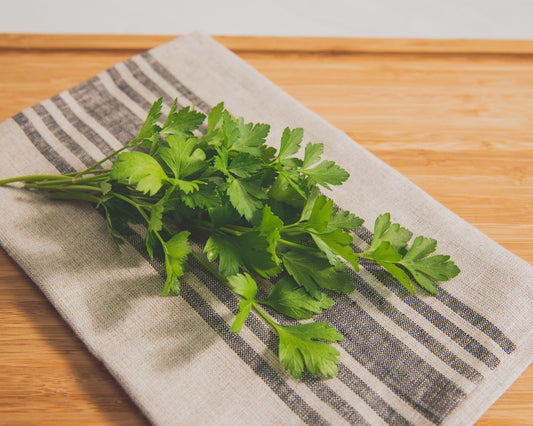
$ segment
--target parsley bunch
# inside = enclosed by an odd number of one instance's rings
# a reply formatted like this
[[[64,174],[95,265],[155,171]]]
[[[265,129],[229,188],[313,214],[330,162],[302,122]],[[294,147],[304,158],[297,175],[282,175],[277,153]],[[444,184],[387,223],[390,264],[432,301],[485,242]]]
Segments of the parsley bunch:
[[[1,180],[0,184],[25,181],[25,187],[46,190],[51,198],[85,200],[93,203],[105,213],[109,233],[118,245],[133,224],[145,224],[145,243],[147,254],[165,259],[166,279],[162,294],[179,293],[181,279],[187,271],[189,258],[193,257],[240,297],[239,310],[230,329],[239,333],[252,309],[269,324],[279,336],[279,359],[295,378],[300,378],[305,367],[314,376],[331,377],[337,374],[339,350],[327,343],[343,340],[342,334],[324,322],[293,323],[283,320],[283,315],[296,320],[309,319],[334,305],[331,292],[350,293],[355,289],[349,269],[359,271],[359,259],[369,259],[378,263],[412,292],[416,283],[431,293],[437,294],[436,281],[445,281],[459,274],[457,266],[445,255],[431,255],[436,249],[436,240],[419,236],[407,247],[413,233],[392,222],[389,214],[380,215],[375,222],[373,238],[368,248],[361,252],[354,249],[352,231],[363,223],[362,219],[335,206],[319,189],[342,184],[350,175],[332,161],[321,161],[324,144],[306,143],[302,158],[294,156],[301,150],[304,130],[285,128],[279,150],[264,145],[270,129],[268,124],[252,124],[231,115],[221,102],[206,115],[188,107],[177,110],[176,100],[164,122],[160,125],[162,98],[153,104],[138,135],[128,144],[84,171],[62,175],[33,175]],[[102,163],[115,159],[111,169],[102,169]],[[192,248],[203,245],[203,252]]]

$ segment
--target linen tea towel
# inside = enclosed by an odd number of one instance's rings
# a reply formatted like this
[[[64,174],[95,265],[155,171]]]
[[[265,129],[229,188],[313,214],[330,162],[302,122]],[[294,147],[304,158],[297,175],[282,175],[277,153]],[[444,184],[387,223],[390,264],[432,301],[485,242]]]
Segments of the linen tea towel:
[[[103,362],[154,424],[292,424],[309,423],[472,424],[530,363],[533,354],[531,266],[512,255],[464,222],[343,134],[313,114],[209,37],[195,32],[126,61],[84,83],[24,111],[1,125],[0,145],[6,154],[0,159],[0,178],[33,173],[60,173],[81,170],[134,137],[153,100],[163,95],[167,112],[174,97],[183,105],[193,104],[203,113],[222,100],[233,114],[249,121],[273,124],[268,142],[276,147],[284,127],[304,127],[306,140],[325,143],[325,156],[350,171],[350,180],[331,194],[337,204],[358,214],[370,225],[379,213],[390,211],[394,219],[421,235],[429,235],[439,240],[439,251],[451,254],[463,272],[441,288],[438,298],[411,296],[403,287],[368,263],[355,280],[356,292],[336,298],[336,305],[322,316],[343,334],[346,339],[338,345],[342,358],[337,378],[325,381],[308,378],[296,382],[280,365],[276,353],[277,342],[269,328],[252,316],[239,335],[228,331],[239,301],[198,266],[184,280],[181,297],[160,298],[165,265],[145,259],[140,236],[132,235],[119,254],[106,232],[105,221],[94,209],[81,203],[49,202],[44,196],[9,188],[0,188],[3,215],[0,219],[0,243],[42,290],[90,349]],[[370,242],[371,232],[365,227],[358,232],[358,243],[362,248]]]

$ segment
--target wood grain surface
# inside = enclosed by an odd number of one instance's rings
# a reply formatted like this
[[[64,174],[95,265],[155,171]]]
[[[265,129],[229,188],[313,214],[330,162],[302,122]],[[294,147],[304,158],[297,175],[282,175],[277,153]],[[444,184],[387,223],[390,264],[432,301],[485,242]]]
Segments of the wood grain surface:
[[[216,37],[221,42],[302,103],[342,130],[384,161],[401,172],[443,204],[527,262],[533,263],[533,41],[502,41],[349,39]],[[148,422],[98,361],[90,354],[41,293],[4,251],[0,248],[0,425],[86,425],[91,424],[140,425]],[[0,34],[0,123],[23,109],[73,86],[120,61],[173,38],[166,36],[87,36]],[[520,378],[480,419],[478,425],[514,425],[533,424],[533,365]]]

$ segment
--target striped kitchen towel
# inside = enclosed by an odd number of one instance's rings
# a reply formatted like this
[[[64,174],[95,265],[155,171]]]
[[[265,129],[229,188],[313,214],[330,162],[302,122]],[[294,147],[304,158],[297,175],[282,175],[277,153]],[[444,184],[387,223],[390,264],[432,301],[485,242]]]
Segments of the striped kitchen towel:
[[[341,353],[338,377],[322,381],[306,376],[297,382],[281,366],[277,358],[277,341],[271,330],[253,314],[238,335],[229,329],[238,305],[237,298],[198,265],[192,264],[182,284],[182,296],[160,298],[165,266],[144,256],[141,235],[132,233],[119,254],[107,233],[105,220],[95,209],[83,203],[56,203],[39,194],[7,187],[0,188],[0,243],[42,290],[91,351],[104,364],[154,424],[418,424],[472,424],[529,365],[533,357],[533,268],[480,233],[343,134],[301,105],[207,35],[193,33],[136,56],[67,91],[27,109],[0,125],[0,178],[36,173],[62,173],[81,170],[133,139],[154,99],[163,96],[166,113],[174,99],[205,112],[222,100],[233,115],[245,117],[246,121],[272,123],[268,143],[276,147],[285,126],[305,128],[306,140],[325,143],[325,158],[335,161],[350,172],[350,180],[331,193],[338,206],[355,212],[371,225],[379,213],[390,211],[394,219],[419,235],[429,235],[439,240],[439,252],[451,254],[463,272],[443,287],[437,297],[416,297],[369,262],[354,279],[356,291],[348,295],[337,295],[335,306],[321,315],[346,337],[337,346]],[[363,249],[373,237],[368,228],[359,229],[355,242]]]

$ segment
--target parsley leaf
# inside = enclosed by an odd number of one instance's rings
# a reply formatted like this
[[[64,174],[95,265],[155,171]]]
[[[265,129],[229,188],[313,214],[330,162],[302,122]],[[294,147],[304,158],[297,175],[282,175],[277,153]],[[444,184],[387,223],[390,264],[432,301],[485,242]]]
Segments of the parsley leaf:
[[[205,115],[197,111],[189,109],[191,107],[185,107],[176,112],[172,112],[167,119],[167,125],[162,130],[162,132],[166,138],[171,135],[186,139],[193,137],[193,132],[202,124],[205,119]]]
[[[212,234],[208,239],[205,245],[204,250],[209,261],[214,262],[218,257],[219,261],[219,271],[224,276],[229,276],[237,274],[240,266],[243,262],[237,238],[232,236],[225,236],[217,234]]]
[[[259,156],[261,153],[260,146],[265,143],[265,139],[268,134],[270,129],[269,125],[260,123],[256,124],[250,123],[245,124],[242,118],[235,119],[229,112],[225,111],[222,114],[222,126],[224,137],[224,142],[227,149],[240,152],[247,152]]]
[[[170,290],[179,295],[179,280],[184,274],[186,266],[186,260],[188,256],[192,251],[188,241],[190,235],[190,231],[183,231],[175,235],[164,244],[165,258],[167,276],[162,295],[167,296]]]
[[[300,172],[310,177],[320,185],[330,190],[330,185],[339,185],[348,179],[349,173],[332,161],[324,160],[316,166],[312,168],[302,168]]]
[[[338,372],[338,366],[339,361],[338,357],[340,354],[338,350],[325,342],[337,342],[343,340],[342,335],[336,330],[324,322],[314,322],[310,323],[289,326],[277,325],[275,327],[279,336],[279,357],[282,363],[296,379],[300,378],[305,366],[312,375],[326,378],[336,376]]]
[[[284,277],[277,282],[267,297],[259,302],[259,303],[273,307],[277,311],[297,320],[312,318],[315,314],[320,313],[324,310],[334,306],[334,301],[324,293],[320,292],[319,299],[313,297],[303,288],[298,286],[294,280],[290,277]]]
[[[307,169],[311,166],[319,161],[323,152],[324,148],[324,144],[320,143],[314,144],[308,143],[305,148],[304,158],[303,162],[301,166],[302,168]]]
[[[239,177],[244,178],[248,178],[252,176],[263,169],[264,163],[260,157],[253,156],[248,153],[239,153],[234,157],[229,166],[227,170],[233,174]]]
[[[239,274],[228,277],[228,285],[231,289],[244,298],[239,303],[239,312],[236,316],[234,321],[231,327],[231,331],[236,332],[240,332],[254,304],[254,299],[258,290],[256,282],[247,272],[243,274]]]
[[[260,200],[267,198],[266,194],[254,182],[237,180],[238,179],[232,179],[227,188],[227,193],[230,201],[237,211],[248,220],[251,221],[257,211],[262,209],[264,202]]]
[[[389,213],[378,216],[375,223],[374,236],[369,249],[359,255],[377,262],[414,294],[415,292],[411,282],[411,278],[426,290],[433,294],[438,294],[438,289],[435,281],[446,281],[456,276],[461,270],[451,261],[449,256],[441,255],[427,256],[435,251],[437,244],[436,240],[420,236],[416,237],[411,247],[407,250],[407,245],[412,236],[412,232],[402,227],[398,224],[392,224]],[[410,273],[411,277],[407,274],[406,270]]]
[[[224,102],[221,102],[212,108],[208,115],[207,133],[211,133],[215,131],[215,130],[219,128],[222,120],[222,114],[224,110]]]
[[[345,293],[354,291],[354,286],[353,279],[343,264],[331,265],[327,258],[322,253],[310,253],[297,249],[291,249],[282,255],[283,263],[287,271],[295,280],[299,285],[304,287],[308,293],[316,299],[320,299],[322,293],[319,288]]]
[[[278,160],[282,161],[286,159],[290,156],[298,152],[303,138],[303,128],[298,128],[291,130],[287,127],[285,128],[281,138],[280,148],[278,154]]]
[[[283,221],[277,216],[271,210],[270,206],[266,205],[263,209],[263,213],[261,222],[259,226],[259,231],[261,236],[265,238],[268,244],[267,250],[271,255],[273,261],[277,264],[281,263],[276,251],[277,244],[280,239],[280,231],[283,227]]]
[[[242,264],[249,270],[254,272],[264,278],[266,278],[277,275],[280,271],[280,270],[268,250],[269,243],[264,235],[263,236],[259,230],[252,230],[237,237],[238,244],[241,254]]]
[[[402,227],[398,223],[392,224],[391,222],[390,213],[386,213],[377,217],[375,222],[373,238],[370,247],[369,251],[375,250],[383,241],[389,242],[394,249],[398,251],[402,251],[412,237],[412,232]]]
[[[243,274],[238,274],[228,277],[229,287],[238,294],[243,297],[247,299],[253,299],[258,291],[257,285],[255,281],[247,272]]]
[[[340,229],[335,229],[334,231],[322,233],[317,233],[311,232],[310,235],[317,245],[326,255],[332,265],[335,265],[339,262],[338,257],[341,257],[351,264],[355,271],[359,271],[358,260],[358,256],[354,251],[351,245],[353,238],[350,234]]]
[[[403,266],[410,272],[416,281],[420,285],[432,294],[437,294],[438,290],[434,281],[446,281],[456,276],[460,271],[458,267],[450,260],[450,256],[444,255],[437,255],[426,257],[429,254],[435,252],[437,245],[437,240],[419,236],[415,238],[411,247],[407,252],[400,263]]]
[[[159,134],[161,128],[156,124],[161,116],[161,111],[163,98],[161,97],[152,104],[146,119],[141,129],[138,134],[133,141],[141,141],[144,139],[151,139],[154,134]]]
[[[329,199],[323,195],[315,198],[314,203],[306,223],[305,227],[313,232],[320,233],[326,230],[331,220],[333,211],[333,200]]]
[[[205,162],[206,155],[203,150],[197,147],[197,140],[193,139],[185,139],[182,137],[174,135],[167,135],[166,139],[169,146],[161,146],[156,154],[167,164],[172,171],[176,179],[183,179],[202,170],[207,166]]]
[[[118,181],[127,180],[129,184],[136,185],[137,189],[142,192],[151,196],[155,195],[161,188],[163,184],[168,178],[166,174],[156,159],[147,154],[136,151],[120,153],[113,166],[110,176],[111,179]]]

